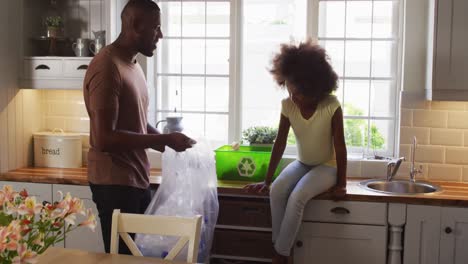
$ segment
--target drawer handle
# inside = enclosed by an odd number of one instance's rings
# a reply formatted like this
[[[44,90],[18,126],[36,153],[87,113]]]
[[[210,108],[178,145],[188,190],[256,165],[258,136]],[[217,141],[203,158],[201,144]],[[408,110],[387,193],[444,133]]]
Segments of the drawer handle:
[[[349,210],[343,207],[337,207],[333,208],[329,211],[335,214],[340,214],[344,215],[345,214],[349,214],[350,212]]]
[[[445,233],[448,234],[452,233],[452,229],[450,227],[446,227],[445,229]]]
[[[79,65],[81,66],[77,67],[77,70],[87,70],[88,69],[88,65]]]
[[[36,65],[35,70],[50,70],[50,67],[46,65],[42,64],[37,66]]]
[[[301,248],[303,246],[303,242],[299,240],[296,242],[296,247]]]

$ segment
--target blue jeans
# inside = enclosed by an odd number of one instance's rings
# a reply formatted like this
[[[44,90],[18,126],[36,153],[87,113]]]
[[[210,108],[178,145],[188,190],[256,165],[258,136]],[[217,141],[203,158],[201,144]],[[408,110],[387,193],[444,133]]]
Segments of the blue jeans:
[[[309,166],[302,163],[296,160],[287,166],[273,183],[270,192],[270,199],[272,218],[272,232],[274,247],[277,253],[286,256],[290,256],[290,251],[295,241],[302,219],[303,213],[305,206],[310,199],[327,190],[335,185],[337,180],[336,168],[325,165]]]

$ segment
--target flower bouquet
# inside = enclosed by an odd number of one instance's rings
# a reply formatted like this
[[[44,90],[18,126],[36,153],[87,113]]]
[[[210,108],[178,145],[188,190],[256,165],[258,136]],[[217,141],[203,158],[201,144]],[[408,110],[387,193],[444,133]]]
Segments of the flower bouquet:
[[[72,197],[68,192],[65,196],[60,192],[60,201],[52,204],[48,203],[39,203],[34,196],[29,196],[26,190],[16,193],[10,185],[4,185],[0,192],[0,263],[4,264],[17,263],[35,263],[38,255],[42,254],[47,248],[54,244],[64,240],[66,234],[81,226],[86,226],[94,231],[96,224],[96,220],[95,216],[90,209],[86,209],[80,199]],[[77,224],[76,217],[79,214],[86,216],[85,220]]]

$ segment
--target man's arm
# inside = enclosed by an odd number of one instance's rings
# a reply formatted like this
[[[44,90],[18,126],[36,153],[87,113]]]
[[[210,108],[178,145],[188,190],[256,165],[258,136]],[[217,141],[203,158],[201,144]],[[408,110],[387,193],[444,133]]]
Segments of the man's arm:
[[[139,149],[152,148],[158,150],[164,149],[166,145],[177,151],[183,151],[186,149],[191,147],[191,139],[183,134],[179,133],[163,134],[142,134],[129,131],[121,130],[116,129],[116,125],[118,113],[116,106],[92,111],[92,116],[90,119],[95,130],[94,148],[101,151],[108,152],[117,152],[135,149]]]
[[[161,134],[161,133],[158,129],[154,127],[150,124],[148,122],[147,126],[147,130],[148,134]]]

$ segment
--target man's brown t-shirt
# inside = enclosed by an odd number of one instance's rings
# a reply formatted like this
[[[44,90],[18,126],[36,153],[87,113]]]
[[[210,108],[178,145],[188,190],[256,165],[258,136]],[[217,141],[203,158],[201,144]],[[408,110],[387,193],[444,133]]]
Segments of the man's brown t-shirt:
[[[102,152],[95,148],[96,128],[93,121],[93,111],[106,108],[113,109],[117,112],[117,118],[116,129],[145,134],[147,133],[148,91],[144,74],[139,64],[126,61],[115,47],[109,45],[101,50],[91,62],[87,71],[84,82],[84,98],[88,114],[91,120],[90,133],[90,148],[88,156],[88,181],[94,184],[107,185],[122,185],[140,188],[149,188],[149,162],[144,148],[121,152]]]

